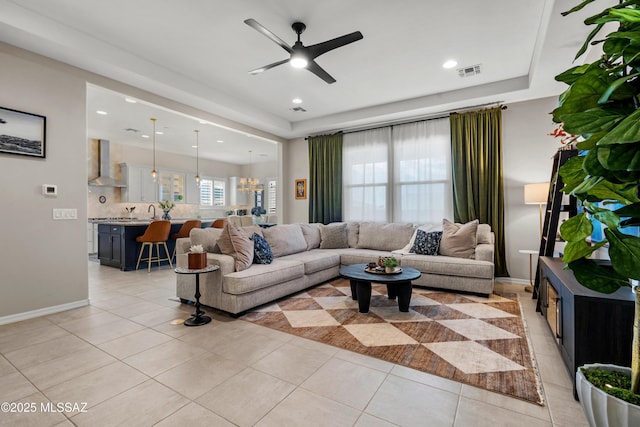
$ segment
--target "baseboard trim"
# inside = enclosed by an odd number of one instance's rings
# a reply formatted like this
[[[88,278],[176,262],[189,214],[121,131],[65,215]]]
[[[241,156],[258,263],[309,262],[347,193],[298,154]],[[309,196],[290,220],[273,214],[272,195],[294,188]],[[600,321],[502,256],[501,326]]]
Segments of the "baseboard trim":
[[[496,277],[495,279],[497,282],[515,284],[529,285],[530,283],[529,279],[521,279],[509,277]]]
[[[12,323],[20,321],[34,318],[52,314],[89,305],[89,299],[85,299],[69,303],[39,309],[7,316],[0,317],[0,325]]]

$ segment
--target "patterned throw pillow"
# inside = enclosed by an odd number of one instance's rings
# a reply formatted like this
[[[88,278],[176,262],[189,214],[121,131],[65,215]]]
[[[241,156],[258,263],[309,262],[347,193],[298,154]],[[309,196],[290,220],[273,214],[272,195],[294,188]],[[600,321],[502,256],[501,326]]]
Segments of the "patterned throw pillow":
[[[273,257],[271,249],[268,243],[265,238],[256,233],[254,233],[251,238],[254,244],[254,255],[253,264],[271,264],[273,260]]]
[[[437,255],[439,250],[440,243],[442,236],[443,232],[441,231],[427,232],[423,230],[417,229],[416,236],[413,247],[412,247],[410,252],[423,255]]]

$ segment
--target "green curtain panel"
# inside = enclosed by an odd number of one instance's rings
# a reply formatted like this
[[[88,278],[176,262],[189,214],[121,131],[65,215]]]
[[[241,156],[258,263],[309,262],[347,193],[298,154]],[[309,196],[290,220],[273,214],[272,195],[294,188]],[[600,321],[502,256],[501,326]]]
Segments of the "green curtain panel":
[[[464,223],[476,219],[491,226],[496,238],[495,251],[495,274],[499,277],[509,276],[505,258],[504,215],[504,199],[502,165],[502,108],[497,108],[461,113],[455,113],[450,115],[452,146],[452,161],[454,204],[454,218],[456,222]]]
[[[309,156],[309,169],[310,173],[308,190],[309,200],[309,223],[316,222],[325,224],[342,221],[342,157],[343,135],[341,133],[332,135],[324,135],[308,138]]]

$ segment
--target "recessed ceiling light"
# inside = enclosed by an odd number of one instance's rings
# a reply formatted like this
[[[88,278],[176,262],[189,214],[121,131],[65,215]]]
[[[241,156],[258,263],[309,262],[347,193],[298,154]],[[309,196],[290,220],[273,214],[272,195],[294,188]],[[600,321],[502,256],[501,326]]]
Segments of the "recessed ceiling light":
[[[225,141],[221,140],[217,140],[217,143],[222,143]]]
[[[198,148],[198,146],[196,145],[192,145],[192,148]]]
[[[100,115],[107,115],[108,113],[106,111],[98,110],[95,112]]]
[[[145,134],[142,134],[141,137],[144,138],[149,138],[149,135]]]
[[[132,103],[134,104],[138,102],[134,99],[130,98],[125,98],[125,101],[128,103]]]
[[[442,67],[446,69],[454,68],[457,64],[457,61],[453,60],[448,60],[442,64]]]
[[[158,135],[162,135],[165,133],[161,131],[156,131],[156,134]]]
[[[294,98],[292,101],[292,103],[297,104],[301,104],[303,102],[302,99],[298,98]]]

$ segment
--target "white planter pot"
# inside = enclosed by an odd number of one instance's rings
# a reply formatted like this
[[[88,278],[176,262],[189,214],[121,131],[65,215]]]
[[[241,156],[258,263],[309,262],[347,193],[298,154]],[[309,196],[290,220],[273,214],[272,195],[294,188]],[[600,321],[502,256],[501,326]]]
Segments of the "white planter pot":
[[[590,426],[597,427],[640,426],[640,406],[633,405],[606,393],[591,384],[584,376],[579,367],[576,373],[576,385],[577,393],[585,414]],[[630,368],[613,365],[603,364],[589,364],[582,366],[587,369],[595,368],[612,371],[620,371],[630,374]]]

